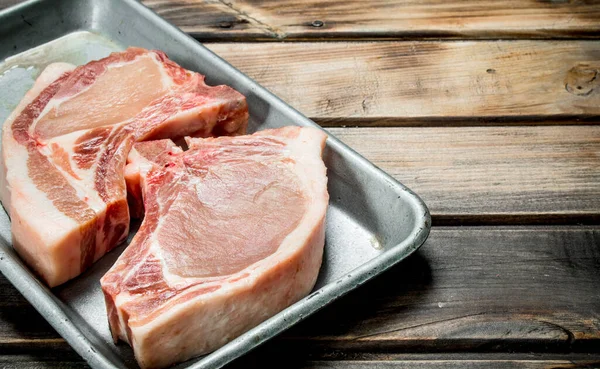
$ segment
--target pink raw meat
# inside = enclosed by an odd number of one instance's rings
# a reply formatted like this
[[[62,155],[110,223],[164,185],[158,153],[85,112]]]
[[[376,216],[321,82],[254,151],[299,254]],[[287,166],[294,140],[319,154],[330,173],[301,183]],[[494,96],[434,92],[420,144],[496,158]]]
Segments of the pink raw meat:
[[[110,326],[114,339],[128,342],[133,348],[137,360],[142,368],[163,367],[212,351],[307,295],[313,287],[321,264],[324,242],[324,224],[328,201],[326,169],[321,158],[327,135],[314,128],[286,127],[245,136],[210,138],[186,138],[190,150],[182,151],[167,139],[135,144],[126,169],[131,188],[138,187],[146,210],[143,223],[129,246],[101,281],[106,300]]]
[[[78,67],[63,63],[50,65],[42,73],[32,88],[4,124],[2,136],[0,199],[10,216],[14,248],[51,288],[78,275],[128,236],[129,216],[123,170],[133,142],[167,137],[174,138],[189,135],[203,137],[224,134],[232,135],[245,133],[248,116],[246,101],[242,95],[227,86],[208,87],[202,75],[183,69],[168,59],[163,52],[132,48],[112,54],[107,58]]]

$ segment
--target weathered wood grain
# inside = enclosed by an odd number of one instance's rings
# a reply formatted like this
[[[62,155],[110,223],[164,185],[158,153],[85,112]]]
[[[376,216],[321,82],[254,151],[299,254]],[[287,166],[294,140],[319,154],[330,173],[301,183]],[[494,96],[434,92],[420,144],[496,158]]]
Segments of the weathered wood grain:
[[[559,228],[469,227],[463,228],[433,228],[431,238],[416,254],[384,276],[323,311],[308,322],[285,334],[279,342],[290,344],[290,349],[302,343],[327,350],[411,352],[484,351],[577,351],[589,349],[600,350],[600,295],[597,287],[600,282],[600,234],[598,228]]]
[[[249,369],[254,368],[323,369],[327,368],[370,369],[436,368],[485,369],[491,368],[506,369],[588,369],[596,367],[600,364],[600,359],[581,355],[547,355],[552,357],[543,359],[534,356],[523,358],[512,358],[494,354],[479,355],[475,358],[456,357],[451,355],[402,355],[392,360],[349,360],[341,361],[319,360],[310,360],[298,361],[275,354],[277,356],[261,357],[260,362],[256,361],[249,362],[249,357],[247,356],[225,367],[230,369],[239,368]],[[21,354],[23,355],[6,355],[0,356],[0,365],[5,369],[20,368],[86,368],[90,367],[81,359],[71,358],[58,355],[46,356]]]
[[[276,353],[273,357],[260,357],[260,363],[257,357],[246,356],[225,367],[230,369],[239,368],[249,369],[254,368],[323,369],[327,368],[370,369],[437,368],[461,368],[476,369],[480,368],[517,369],[589,369],[600,365],[600,360],[597,356],[571,355],[546,355],[552,357],[542,359],[533,355],[523,358],[518,355],[509,356],[493,354],[479,354],[477,358],[472,359],[450,355],[400,355],[392,360],[346,360],[342,361],[320,360],[291,360]],[[54,355],[28,354],[0,356],[0,365],[5,369],[20,368],[86,368],[90,367],[80,358],[55,354]]]
[[[565,360],[468,360],[449,360],[442,359],[430,361],[422,360],[380,361],[318,361],[303,363],[305,365],[293,365],[292,367],[302,368],[325,369],[329,368],[334,369],[342,368],[347,369],[379,369],[446,368],[474,369],[478,368],[517,369],[546,369],[550,368],[557,369],[573,369],[578,368],[582,369],[595,367],[600,364],[599,360],[583,360],[579,361]]]
[[[378,0],[367,5],[361,1],[289,1],[228,1],[206,0],[144,0],[143,3],[174,24],[202,41],[227,40],[309,40],[354,39],[465,38],[597,38],[600,34],[600,5],[594,1],[487,0],[475,2],[430,0],[424,1],[411,0],[393,1]],[[22,0],[0,0],[0,9],[19,3]]]
[[[226,39],[230,38],[249,40],[346,39],[361,39],[446,37],[450,38],[595,37],[600,36],[600,3],[593,1],[482,0],[478,1],[409,0],[391,1],[381,0],[368,2],[331,0],[275,1],[230,0],[222,1],[180,0],[176,1],[158,0],[144,0],[145,4],[185,31],[202,40]]]
[[[264,358],[278,351],[283,357],[297,355],[305,359],[325,358],[341,360],[364,357],[364,353],[397,354],[401,353],[484,352],[598,352],[600,345],[600,227],[439,227],[433,229],[430,239],[417,253],[390,271],[340,300],[268,344],[260,355]],[[23,350],[46,352],[48,348],[58,350],[67,346],[20,297],[15,297],[15,303],[0,307],[0,353],[24,354]],[[2,277],[0,288],[14,291]]]
[[[306,115],[325,125],[441,125],[503,123],[532,123],[536,124],[598,122],[600,115],[600,41],[481,41],[435,42],[286,43],[231,43],[209,44],[208,47]]]
[[[434,224],[468,222],[490,223],[593,222],[597,224],[600,219],[600,126],[527,126],[523,127],[434,127],[430,128],[412,127],[380,128],[328,128],[331,133],[420,195],[430,208]]]
[[[451,38],[596,38],[600,36],[600,5],[597,1],[481,0],[476,2],[432,0],[403,0],[393,1],[379,0],[366,3],[362,1],[312,0],[296,1],[286,0],[282,1],[162,0],[143,0],[143,3],[174,24],[202,41],[227,40],[301,40],[362,39]],[[0,9],[19,3],[21,0],[0,0]]]
[[[29,355],[25,354],[23,355],[0,355],[0,366],[4,369],[25,369],[23,368],[40,369],[42,368],[51,369],[55,368],[60,369],[90,368],[81,358],[74,358],[70,360],[61,357],[57,355],[53,357],[40,359],[35,355]]]

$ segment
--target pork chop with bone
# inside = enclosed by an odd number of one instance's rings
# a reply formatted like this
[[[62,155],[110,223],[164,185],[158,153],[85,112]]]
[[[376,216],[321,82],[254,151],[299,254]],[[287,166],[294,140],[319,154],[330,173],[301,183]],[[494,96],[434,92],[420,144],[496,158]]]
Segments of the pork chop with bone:
[[[128,178],[134,179],[130,187],[139,186],[146,212],[141,227],[128,247],[102,279],[110,326],[114,339],[126,341],[132,346],[137,360],[142,368],[163,367],[212,351],[307,295],[314,286],[322,260],[326,212],[328,201],[326,170],[321,157],[327,135],[315,128],[286,127],[261,131],[249,136],[187,139],[189,150],[183,151],[168,140],[136,143],[127,166]]]
[[[207,87],[202,75],[184,69],[168,59],[163,52],[131,48],[79,67],[61,63],[49,65],[3,125],[0,165],[0,198],[11,219],[13,246],[30,267],[51,287],[61,284],[81,273],[107,252],[125,239],[129,228],[129,215],[123,171],[132,143],[151,139],[174,138],[188,135],[204,137],[219,134],[244,134],[249,116],[244,96],[226,86]]]

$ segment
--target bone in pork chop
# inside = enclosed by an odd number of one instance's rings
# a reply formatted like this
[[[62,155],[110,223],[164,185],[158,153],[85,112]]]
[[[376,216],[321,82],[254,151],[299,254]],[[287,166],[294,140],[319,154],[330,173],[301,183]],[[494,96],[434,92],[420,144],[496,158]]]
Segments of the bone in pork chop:
[[[133,348],[138,363],[144,368],[163,367],[212,351],[307,295],[314,286],[321,263],[324,244],[324,224],[328,201],[326,170],[321,157],[326,138],[323,132],[313,128],[287,127],[262,131],[249,136],[209,138],[186,138],[190,150],[182,151],[168,139],[135,144],[126,169],[130,189],[138,188],[146,211],[142,224],[129,246],[101,281],[106,300],[110,326],[114,339],[128,342]]]
[[[227,86],[207,87],[202,75],[185,70],[168,59],[163,52],[131,48],[79,67],[61,63],[48,66],[4,124],[2,138],[0,199],[11,218],[13,245],[19,254],[49,286],[56,286],[78,275],[108,251],[127,237],[129,225],[129,216],[123,172],[129,150],[134,142],[152,139],[181,137],[187,135],[205,137],[217,134],[245,134],[248,116],[245,97]]]

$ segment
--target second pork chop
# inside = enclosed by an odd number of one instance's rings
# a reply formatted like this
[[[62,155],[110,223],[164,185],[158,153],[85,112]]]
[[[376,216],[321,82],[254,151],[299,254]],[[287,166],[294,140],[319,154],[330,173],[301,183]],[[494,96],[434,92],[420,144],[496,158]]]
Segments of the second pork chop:
[[[314,286],[321,263],[324,243],[324,224],[328,200],[326,170],[321,157],[326,138],[323,132],[314,128],[286,127],[279,129],[262,131],[250,136],[224,137],[205,139],[188,139],[189,150],[183,152],[168,140],[141,143],[135,146],[127,171],[134,180],[130,187],[140,186],[145,208],[143,223],[129,246],[101,281],[106,300],[110,326],[114,339],[127,341],[133,348],[138,363],[144,368],[163,367],[212,351],[307,295]]]

